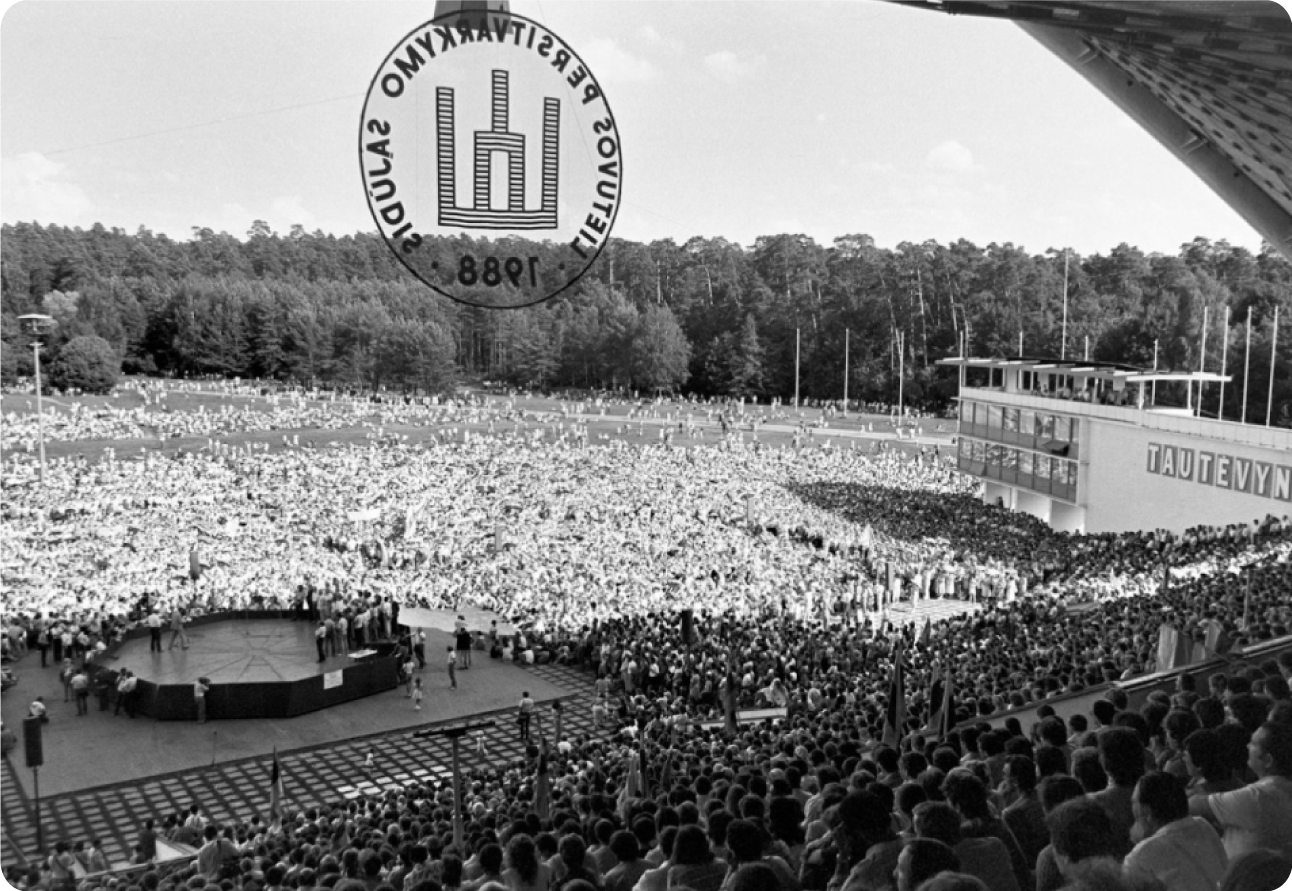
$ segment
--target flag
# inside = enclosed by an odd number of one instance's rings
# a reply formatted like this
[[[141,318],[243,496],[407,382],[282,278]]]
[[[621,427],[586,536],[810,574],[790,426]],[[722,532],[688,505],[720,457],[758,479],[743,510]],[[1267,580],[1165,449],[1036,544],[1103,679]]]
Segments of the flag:
[[[939,739],[945,738],[954,721],[953,696],[953,680],[951,667],[949,665],[940,677],[936,678],[932,686],[929,701],[930,713],[926,728]]]
[[[902,643],[900,635],[894,653],[894,664],[884,725],[881,741],[897,749],[901,741],[907,713],[906,709]]]
[[[550,817],[551,793],[548,759],[548,748],[545,739],[541,746],[537,764],[535,788],[535,811],[540,820],[547,821]]]
[[[633,753],[629,758],[624,784],[620,791],[618,800],[620,813],[626,817],[628,812],[628,804],[632,799],[641,797],[641,762],[638,753]]]
[[[282,816],[283,782],[280,763],[275,747],[273,753],[273,757],[270,776],[270,784],[269,822],[272,824],[281,820]]]
[[[1247,578],[1244,600],[1243,615],[1241,628],[1245,633],[1249,629],[1250,613],[1251,575],[1249,571]]]
[[[649,763],[646,752],[645,743],[645,727],[638,735],[638,745],[637,758],[639,762],[640,792],[642,798],[651,798],[649,770]]]
[[[1163,575],[1159,591],[1160,596],[1165,597],[1170,593],[1170,589],[1171,575],[1169,562],[1164,561],[1163,566]]]
[[[919,645],[926,648],[930,646],[931,638],[931,617],[926,617],[926,621],[922,630],[919,641]]]
[[[733,671],[729,669],[723,684],[722,697],[722,703],[724,711],[725,727],[728,734],[734,735],[738,732],[736,679]]]
[[[1223,656],[1228,653],[1233,646],[1233,642],[1224,628],[1223,624],[1217,619],[1212,619],[1206,632],[1204,646],[1214,654]]]

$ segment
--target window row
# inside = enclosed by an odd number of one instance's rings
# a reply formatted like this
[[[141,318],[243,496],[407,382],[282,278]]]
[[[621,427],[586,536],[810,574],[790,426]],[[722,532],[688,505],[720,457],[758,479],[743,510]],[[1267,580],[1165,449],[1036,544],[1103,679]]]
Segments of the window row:
[[[960,422],[991,430],[1002,430],[1019,433],[1044,441],[1075,442],[1077,438],[1079,421],[1064,415],[1056,415],[1029,409],[966,401],[962,401],[960,408]]]
[[[1026,477],[1041,481],[1052,481],[1060,486],[1073,487],[1077,486],[1078,462],[1038,454],[1001,445],[985,443],[970,439],[961,438],[959,442],[959,458],[963,469],[967,463],[971,467],[997,468],[1017,474],[1019,485],[1029,485],[1022,478]]]

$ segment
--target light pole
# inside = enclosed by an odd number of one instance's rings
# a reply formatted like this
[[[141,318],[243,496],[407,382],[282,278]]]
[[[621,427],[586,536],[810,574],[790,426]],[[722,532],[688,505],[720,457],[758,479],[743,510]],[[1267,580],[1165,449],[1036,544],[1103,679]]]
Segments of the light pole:
[[[39,437],[39,481],[43,488],[46,478],[45,431],[44,425],[40,363],[40,352],[43,345],[39,338],[50,332],[56,324],[55,320],[50,316],[42,314],[29,314],[18,317],[24,333],[34,338],[31,346],[33,350]]]

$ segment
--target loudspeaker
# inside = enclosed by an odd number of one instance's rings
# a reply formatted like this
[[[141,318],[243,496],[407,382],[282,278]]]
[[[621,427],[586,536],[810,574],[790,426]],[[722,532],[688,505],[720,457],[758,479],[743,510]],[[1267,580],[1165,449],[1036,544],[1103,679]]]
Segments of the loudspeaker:
[[[695,642],[694,617],[693,610],[688,609],[681,611],[681,632],[682,638],[685,644],[690,645]]]
[[[30,768],[43,766],[43,751],[40,719],[35,717],[26,717],[23,722],[26,766]]]

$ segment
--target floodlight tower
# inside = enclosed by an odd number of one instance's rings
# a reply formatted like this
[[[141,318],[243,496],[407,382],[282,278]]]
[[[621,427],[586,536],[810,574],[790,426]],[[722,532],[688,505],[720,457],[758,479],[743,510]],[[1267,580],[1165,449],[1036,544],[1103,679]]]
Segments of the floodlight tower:
[[[43,344],[40,338],[48,334],[58,324],[51,316],[40,314],[26,314],[18,318],[24,332],[33,338],[31,345],[33,351],[39,435],[39,478],[41,486],[45,486],[46,476],[45,433],[43,413],[40,355]]]

